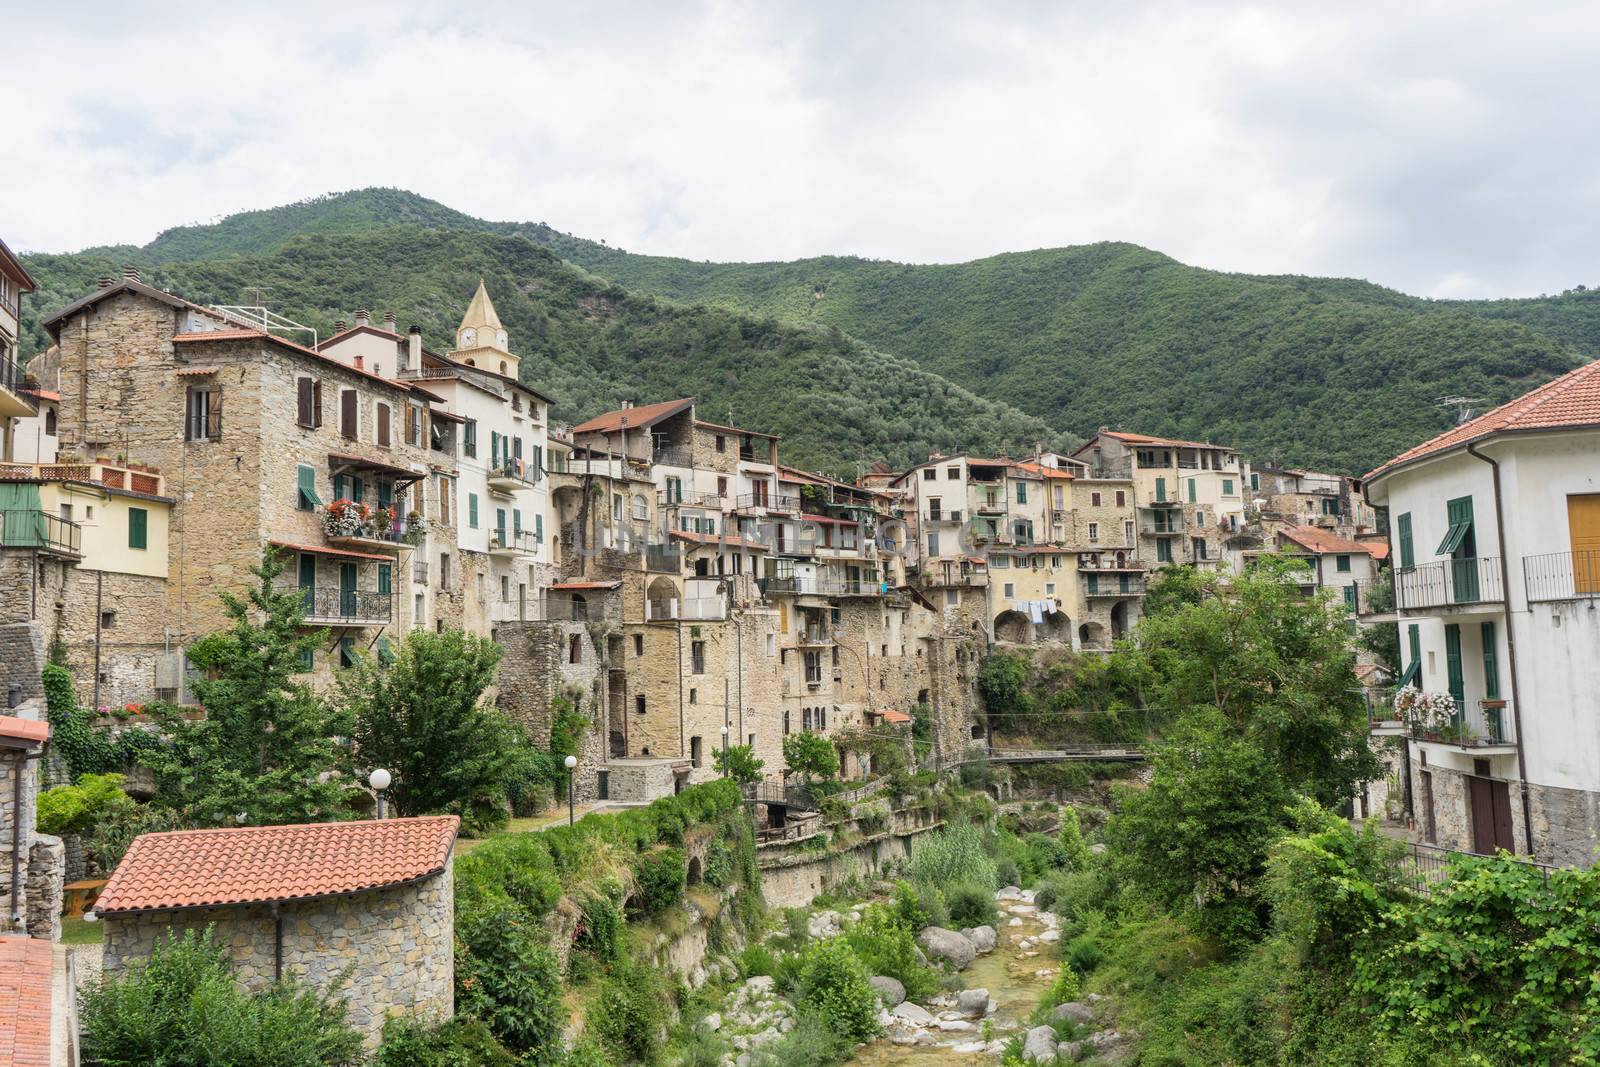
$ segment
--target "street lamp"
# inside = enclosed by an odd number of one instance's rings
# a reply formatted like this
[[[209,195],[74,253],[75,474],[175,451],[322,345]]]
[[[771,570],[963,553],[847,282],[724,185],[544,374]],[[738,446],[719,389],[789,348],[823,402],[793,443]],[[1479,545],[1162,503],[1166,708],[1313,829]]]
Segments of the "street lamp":
[[[730,730],[728,725],[724,724],[721,728],[722,747],[723,759],[723,776],[727,778],[729,770],[728,755],[729,738]]]
[[[369,785],[374,791],[376,806],[376,817],[380,820],[385,819],[385,807],[384,792],[391,783],[391,774],[386,769],[378,768],[372,771],[369,776]]]
[[[578,761],[575,755],[567,755],[563,762],[568,774],[569,816],[569,828],[574,822],[574,805],[573,772],[577,765]]]

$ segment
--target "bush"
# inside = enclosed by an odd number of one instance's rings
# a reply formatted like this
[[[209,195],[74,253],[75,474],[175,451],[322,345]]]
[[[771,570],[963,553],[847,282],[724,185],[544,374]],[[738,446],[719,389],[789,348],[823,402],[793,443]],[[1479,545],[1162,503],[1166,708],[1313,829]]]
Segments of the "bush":
[[[149,960],[90,988],[84,999],[83,1031],[85,1059],[110,1067],[157,1064],[167,1067],[343,1067],[361,1062],[361,1037],[345,1026],[343,1002],[283,981],[256,995],[237,989],[224,954],[207,934],[189,930],[181,938],[171,935],[157,944]]]
[[[382,1045],[372,1062],[372,1067],[518,1067],[520,1059],[504,1047],[482,1021],[461,1014],[432,1027],[411,1019],[393,1018],[385,1026]]]
[[[600,893],[591,893],[583,898],[580,905],[584,916],[575,940],[575,948],[591,954],[598,963],[609,965],[618,962],[622,956],[622,941],[625,922],[621,911],[611,897]]]
[[[1069,964],[1063,963],[1056,980],[1046,992],[1043,1002],[1044,1006],[1053,1008],[1058,1005],[1076,1000],[1080,991],[1081,982],[1078,974]]]
[[[680,849],[668,847],[644,854],[633,865],[639,893],[636,898],[643,912],[656,912],[677,903],[681,898],[685,887],[686,871],[684,855]]]
[[[1077,971],[1085,973],[1091,972],[1099,966],[1103,958],[1103,952],[1098,938],[1094,932],[1086,932],[1069,939],[1063,950],[1063,958],[1066,964]]]
[[[958,928],[992,924],[999,918],[993,894],[993,889],[985,886],[968,883],[950,887],[944,893],[949,915],[948,922]]]
[[[811,946],[805,951],[797,984],[800,1008],[819,1017],[830,1030],[853,1043],[868,1040],[879,1032],[877,1020],[878,1001],[862,963],[843,939],[835,938]]]
[[[37,804],[37,829],[43,833],[60,836],[85,833],[104,817],[130,814],[135,804],[121,789],[122,774],[84,774],[74,784],[55,787],[39,794]]]
[[[528,1053],[531,1064],[553,1064],[561,1049],[561,1034],[565,1013],[561,1004],[562,986],[557,960],[545,944],[546,929],[513,908],[457,913],[456,1004],[458,1012],[483,1019],[502,1042],[515,1051]]]
[[[190,824],[176,811],[131,802],[127,805],[118,804],[102,809],[98,818],[85,836],[84,842],[90,868],[101,876],[109,877],[134,839],[141,834],[187,828]]]
[[[897,979],[905,987],[907,998],[918,1003],[940,991],[938,975],[922,958],[916,945],[913,930],[903,922],[897,912],[881,904],[875,904],[864,910],[861,920],[846,930],[845,939],[870,975],[884,975]]]
[[[944,926],[950,920],[942,892],[936,887],[918,884],[914,886],[903,882],[897,882],[891,907],[898,922],[917,932],[929,925]]]
[[[751,1055],[750,1067],[832,1067],[843,1062],[850,1056],[853,1046],[851,1042],[833,1031],[819,1017],[802,1014],[792,1030],[779,1041],[763,1046]]]
[[[772,976],[775,972],[778,962],[773,952],[765,946],[757,944],[748,946],[741,952],[737,961],[741,975],[745,978],[764,976]]]
[[[708,846],[703,875],[705,883],[714,888],[722,888],[733,882],[735,875],[735,859],[732,851],[720,837],[713,839]]]
[[[911,857],[910,873],[913,883],[944,889],[948,895],[949,887],[960,885],[980,885],[992,890],[997,887],[995,862],[984,848],[982,830],[973,823],[957,823],[924,837]]]
[[[657,1060],[667,1019],[667,994],[659,975],[648,967],[617,968],[605,981],[586,1015],[586,1029],[615,1060],[626,1063],[652,1063]]]

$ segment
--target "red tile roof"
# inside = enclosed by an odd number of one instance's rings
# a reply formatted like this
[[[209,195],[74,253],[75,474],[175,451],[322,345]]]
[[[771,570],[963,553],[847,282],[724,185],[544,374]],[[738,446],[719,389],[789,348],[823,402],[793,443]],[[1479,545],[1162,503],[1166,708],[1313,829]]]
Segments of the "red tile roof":
[[[23,392],[31,394],[43,400],[60,403],[60,394],[56,391],[29,387],[22,390]]]
[[[48,722],[9,716],[0,716],[0,737],[34,744],[46,742],[51,734]]]
[[[1287,527],[1281,530],[1282,535],[1290,539],[1315,554],[1354,554],[1371,555],[1371,546],[1365,543],[1346,539],[1320,527],[1302,525]]]
[[[1021,470],[1048,478],[1071,479],[1075,477],[1074,473],[1066,469],[1055,467],[1048,467],[1041,464],[1030,462],[1019,462],[1014,465]]]
[[[49,1067],[51,1060],[52,1028],[52,986],[54,947],[49,941],[17,936],[0,937],[0,1063],[17,1067]]]
[[[1500,433],[1540,431],[1600,426],[1600,361],[1594,361],[1565,374],[1487,413],[1455,427],[1396,456],[1365,476],[1368,481],[1415,461],[1452,450]]]
[[[572,427],[572,433],[615,432],[623,428],[625,421],[627,429],[639,429],[691,408],[695,398],[690,397],[644,405],[639,405],[606,413]]]
[[[413,818],[152,833],[136,837],[94,906],[99,915],[308,899],[374,890],[414,881],[441,872],[449,859],[460,820],[455,815]]]
[[[372,381],[379,382],[405,392],[417,391],[434,399],[440,399],[420,387],[414,387],[408,383],[386,378],[366,370],[349,365],[333,357],[259,329],[242,328],[226,330],[196,331],[175,334],[171,339],[174,344],[192,344],[226,342],[244,340],[264,341],[342,369]]]
[[[1140,445],[1158,445],[1170,447],[1217,449],[1227,451],[1235,451],[1230,446],[1147,435],[1129,432],[1104,430],[1100,432],[1105,436],[1119,440],[1127,444]],[[1086,444],[1078,453],[1088,447]]]
[[[559,591],[576,590],[608,590],[618,588],[621,584],[620,580],[611,580],[607,581],[573,581],[552,583],[548,589]]]
[[[684,531],[671,531],[671,538],[688,541],[707,546],[723,546],[731,548],[745,548],[762,551],[768,550],[768,546],[758,542],[746,541],[737,536]]]
[[[386,555],[366,553],[321,546],[277,540],[269,540],[268,544],[275,547],[292,551],[343,558],[392,562],[394,557]]]
[[[902,724],[912,722],[911,716],[903,712],[894,709],[884,708],[881,712],[884,722],[892,724]]]

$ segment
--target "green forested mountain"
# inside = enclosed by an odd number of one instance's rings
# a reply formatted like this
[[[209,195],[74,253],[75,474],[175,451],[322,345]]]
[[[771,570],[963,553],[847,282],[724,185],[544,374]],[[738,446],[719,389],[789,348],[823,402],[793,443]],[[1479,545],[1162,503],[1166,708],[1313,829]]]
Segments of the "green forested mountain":
[[[1447,426],[1454,412],[1438,398],[1463,394],[1496,404],[1600,352],[1600,294],[1583,291],[1529,300],[1435,302],[1354,280],[1226,274],[1190,267],[1148,249],[1113,243],[1006,254],[964,264],[920,266],[836,256],[783,263],[708,263],[627,253],[535,223],[485,222],[400,190],[372,189],[229,217],[216,225],[170,229],[144,248],[114,247],[67,257],[31,257],[30,263],[137,262],[225,286],[270,282],[250,274],[249,256],[259,256],[296,277],[295,264],[333,254],[362,257],[370,239],[397,225],[461,231],[450,249],[508,261],[496,274],[509,280],[530,263],[514,250],[526,238],[626,291],[574,274],[572,283],[611,293],[615,306],[654,316],[657,337],[668,321],[687,329],[720,328],[883,364],[868,377],[858,370],[827,377],[774,374],[746,401],[748,368],[737,383],[727,380],[739,359],[679,360],[678,377],[666,382],[650,368],[603,380],[612,392],[600,399],[555,383],[565,374],[589,385],[588,368],[621,358],[614,320],[570,312],[560,340],[573,346],[571,359],[553,351],[540,371],[568,414],[586,414],[626,391],[643,400],[690,392],[721,406],[731,399],[740,418],[802,405],[842,424],[800,432],[820,459],[836,437],[841,462],[865,457],[877,438],[901,444],[884,450],[890,459],[948,446],[980,447],[1013,434],[1083,435],[1102,425],[1226,441],[1257,458],[1358,473]],[[470,274],[460,263],[418,264],[422,277],[401,278],[397,261],[362,272],[376,288],[320,298],[397,310],[434,308],[438,319],[422,319],[433,340],[465,293],[423,280]],[[927,399],[931,393],[966,396],[961,387],[998,403],[960,416]],[[885,434],[848,422],[875,403],[894,415]],[[274,305],[319,298],[290,282],[269,294]],[[401,305],[382,294],[412,292],[415,304]],[[725,331],[711,348],[746,344]],[[987,438],[964,437],[979,425],[993,427]],[[1017,408],[1040,421],[1018,420]]]
[[[1070,439],[1008,405],[980,397],[896,356],[876,352],[835,330],[793,325],[718,308],[681,306],[625,291],[561,261],[551,252],[518,236],[391,225],[360,235],[302,236],[270,242],[273,252],[148,266],[145,280],[201,303],[237,303],[248,286],[265,286],[274,310],[328,333],[356,307],[395,312],[401,325],[418,323],[430,348],[446,350],[480,276],[485,279],[521,360],[522,379],[554,399],[556,420],[572,423],[631,400],[643,402],[693,394],[707,417],[726,418],[781,434],[784,461],[851,475],[875,459],[906,466],[932,449],[1019,453],[1037,442],[1064,446]],[[127,250],[115,249],[76,254],[29,256],[26,262],[41,286],[26,308],[32,348],[45,342],[38,321],[91,288],[98,274],[115,273]]]

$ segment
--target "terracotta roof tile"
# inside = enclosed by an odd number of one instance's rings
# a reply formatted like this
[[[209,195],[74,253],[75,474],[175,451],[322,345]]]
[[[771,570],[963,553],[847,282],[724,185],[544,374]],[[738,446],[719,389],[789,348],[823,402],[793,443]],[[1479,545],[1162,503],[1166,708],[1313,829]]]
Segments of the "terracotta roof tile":
[[[1282,535],[1294,541],[1313,553],[1320,554],[1352,554],[1371,555],[1371,545],[1341,537],[1328,530],[1314,526],[1301,525],[1288,527],[1281,530]]]
[[[732,548],[745,548],[761,551],[767,550],[768,546],[764,543],[743,540],[739,536],[685,531],[671,531],[672,539],[682,540],[708,546],[720,546]]]
[[[112,875],[94,908],[105,915],[142,911],[273,902],[368,891],[409,882],[442,871],[450,855],[460,820],[455,815],[412,818],[152,833],[137,837]]]
[[[881,714],[885,723],[896,724],[908,723],[912,721],[911,716],[895,709],[886,708],[881,710]]]
[[[343,558],[389,562],[393,560],[393,556],[338,549],[329,547],[278,540],[269,540],[268,544],[274,547],[297,552]]]
[[[379,382],[405,392],[414,391],[428,396],[433,399],[440,399],[421,387],[381,376],[345,363],[332,356],[304,346],[259,329],[242,328],[226,330],[194,331],[175,334],[171,339],[173,343],[186,345],[247,340],[264,341],[313,358],[325,364],[337,367],[372,381]]]
[[[1145,444],[1178,447],[1217,449],[1227,451],[1236,451],[1229,446],[1212,443],[1183,440],[1121,431],[1108,431],[1102,431],[1104,435],[1134,445]]]
[[[8,716],[0,716],[0,737],[8,738],[33,743],[41,743],[48,740],[50,733],[49,724],[44,721]]]
[[[548,589],[559,591],[576,590],[609,590],[618,588],[621,584],[620,580],[596,580],[592,581],[573,581],[552,583]]]
[[[1594,361],[1565,374],[1483,415],[1459,425],[1392,458],[1364,477],[1369,481],[1403,465],[1481,440],[1497,433],[1600,426],[1600,361]]]
[[[52,1023],[52,985],[54,946],[48,941],[17,936],[0,937],[0,1063],[22,1067],[49,1067],[51,1060]]]
[[[690,397],[644,405],[639,405],[606,413],[572,427],[572,433],[614,432],[623,428],[624,419],[628,429],[639,429],[688,409],[694,404],[694,398]]]

